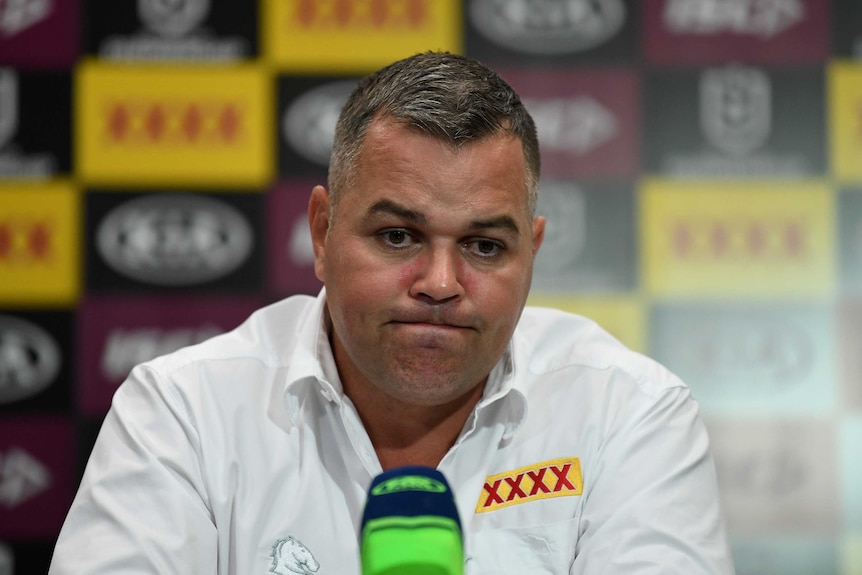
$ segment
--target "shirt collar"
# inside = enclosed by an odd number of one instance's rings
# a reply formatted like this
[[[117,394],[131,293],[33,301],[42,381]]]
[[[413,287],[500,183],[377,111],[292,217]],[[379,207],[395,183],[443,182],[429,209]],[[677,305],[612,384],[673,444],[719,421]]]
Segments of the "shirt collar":
[[[476,410],[477,417],[482,411],[498,401],[503,401],[500,413],[504,427],[503,439],[508,440],[516,433],[526,419],[527,411],[527,399],[520,384],[524,379],[523,367],[525,363],[520,356],[519,348],[523,350],[523,346],[519,346],[514,343],[517,337],[517,330],[513,337],[507,345],[502,356],[490,373],[482,398],[478,404]]]
[[[294,338],[294,347],[287,360],[285,382],[284,407],[293,424],[297,421],[302,401],[310,389],[320,393],[326,400],[340,403],[343,392],[329,341],[326,308],[325,288],[323,288],[307,309],[305,314],[297,320]]]
[[[331,326],[326,310],[326,288],[322,288],[317,297],[297,323],[294,349],[288,358],[284,399],[284,406],[292,422],[297,421],[304,395],[314,388],[328,401],[340,404],[343,398],[343,390],[330,344],[329,333]],[[526,364],[519,351],[525,346],[512,344],[518,336],[517,331],[506,347],[502,356],[490,373],[482,398],[476,408],[476,415],[492,404],[505,399],[504,407],[501,412],[505,428],[504,439],[512,437],[526,418],[527,408],[526,396],[518,384],[526,374],[522,373]]]

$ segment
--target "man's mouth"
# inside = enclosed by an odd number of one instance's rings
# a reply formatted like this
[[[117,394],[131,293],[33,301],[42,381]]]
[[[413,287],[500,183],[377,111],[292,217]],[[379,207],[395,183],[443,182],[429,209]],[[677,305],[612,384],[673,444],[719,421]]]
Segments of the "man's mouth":
[[[434,318],[400,318],[389,321],[389,323],[396,324],[422,326],[430,328],[451,329],[473,329],[468,323],[454,320],[441,320]]]

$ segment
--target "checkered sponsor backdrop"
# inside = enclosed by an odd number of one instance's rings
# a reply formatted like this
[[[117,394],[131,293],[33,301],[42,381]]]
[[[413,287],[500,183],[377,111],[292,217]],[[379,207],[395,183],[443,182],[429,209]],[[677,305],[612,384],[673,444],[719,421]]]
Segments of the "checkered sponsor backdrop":
[[[113,392],[134,364],[232,328],[257,307],[285,295],[318,292],[304,211],[311,186],[324,182],[336,114],[360,76],[397,58],[433,48],[468,54],[489,63],[520,91],[538,126],[545,163],[539,209],[548,219],[546,245],[537,260],[531,303],[568,309],[594,318],[627,344],[664,362],[690,384],[710,428],[738,572],[742,575],[862,575],[862,64],[862,4],[855,0],[129,0],[0,0],[0,574],[42,573]]]

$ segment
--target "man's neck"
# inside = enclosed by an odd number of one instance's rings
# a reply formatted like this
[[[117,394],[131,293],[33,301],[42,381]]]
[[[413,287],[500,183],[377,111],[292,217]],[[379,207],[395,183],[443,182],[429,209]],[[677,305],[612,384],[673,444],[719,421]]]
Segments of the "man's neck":
[[[405,465],[418,465],[436,467],[456,441],[475,406],[481,398],[485,384],[476,387],[465,395],[445,405],[423,406],[409,405],[383,394],[373,387],[369,389],[365,386],[355,389],[345,386],[345,392],[354,404],[374,447],[383,470]]]

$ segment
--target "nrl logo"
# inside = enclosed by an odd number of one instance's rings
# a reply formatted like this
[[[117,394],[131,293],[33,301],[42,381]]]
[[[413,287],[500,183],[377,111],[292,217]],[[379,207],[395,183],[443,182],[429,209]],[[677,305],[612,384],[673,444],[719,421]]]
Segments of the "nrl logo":
[[[311,553],[302,543],[292,537],[277,540],[273,546],[271,555],[272,561],[270,572],[279,575],[291,575],[295,574],[308,575],[315,573],[319,570],[320,566]]]
[[[160,35],[172,37],[180,37],[197,27],[208,14],[210,6],[210,0],[138,0],[138,10],[140,18],[149,28]]]
[[[742,157],[756,150],[765,144],[771,133],[772,102],[770,81],[767,75],[760,70],[733,65],[723,69],[714,69],[705,71],[701,79],[700,92],[701,100],[700,104],[701,126],[704,134],[715,147],[731,156]]]

